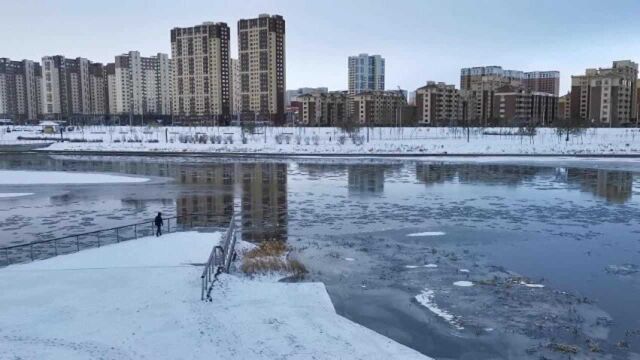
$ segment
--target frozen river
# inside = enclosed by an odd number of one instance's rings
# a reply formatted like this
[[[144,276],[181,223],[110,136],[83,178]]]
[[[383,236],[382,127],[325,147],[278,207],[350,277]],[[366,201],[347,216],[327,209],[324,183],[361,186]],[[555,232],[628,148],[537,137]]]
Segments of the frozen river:
[[[638,359],[640,351],[640,197],[637,167],[620,163],[594,163],[570,161],[529,162],[516,160],[501,164],[445,163],[438,160],[312,159],[274,160],[143,157],[84,157],[25,154],[1,154],[0,169],[93,172],[148,177],[150,182],[94,185],[0,185],[0,193],[33,195],[0,198],[0,247],[149,220],[160,210],[166,216],[194,213],[216,214],[222,226],[236,211],[242,220],[242,238],[251,241],[278,239],[289,241],[312,272],[308,278],[325,282],[338,313],[437,359],[554,358],[576,349],[578,358]]]

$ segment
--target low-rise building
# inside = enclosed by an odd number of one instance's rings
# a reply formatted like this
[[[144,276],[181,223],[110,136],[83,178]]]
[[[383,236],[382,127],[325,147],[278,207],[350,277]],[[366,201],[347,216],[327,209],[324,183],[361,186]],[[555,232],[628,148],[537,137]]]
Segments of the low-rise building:
[[[385,126],[405,124],[412,122],[416,119],[403,119],[404,110],[407,106],[407,101],[403,91],[392,91],[368,91],[357,94],[351,97],[352,107],[353,111],[351,115],[353,120],[360,125],[373,126]]]
[[[307,126],[338,126],[347,120],[347,92],[339,91],[333,91],[328,93],[320,92],[311,93],[297,96],[298,112],[298,123]]]
[[[551,125],[557,117],[558,107],[558,97],[549,93],[533,91],[511,86],[504,86],[495,91],[493,104],[495,105],[493,111],[497,116],[497,125],[502,126],[523,126],[527,125],[546,126]]]
[[[432,126],[449,126],[457,124],[460,116],[460,96],[459,92],[454,85],[448,85],[442,82],[436,83],[430,80],[427,85],[416,90],[415,101],[417,112],[417,122],[419,125]]]

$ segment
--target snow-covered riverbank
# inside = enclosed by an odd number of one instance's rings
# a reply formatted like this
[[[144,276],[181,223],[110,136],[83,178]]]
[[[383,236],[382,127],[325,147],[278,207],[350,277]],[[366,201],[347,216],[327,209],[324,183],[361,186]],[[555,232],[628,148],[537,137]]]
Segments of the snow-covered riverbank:
[[[0,358],[77,359],[95,358],[140,359],[199,359],[208,358],[239,359],[269,359],[278,358],[299,359],[428,359],[423,355],[337,315],[322,283],[282,283],[269,279],[252,280],[241,276],[223,275],[213,289],[213,303],[200,302],[200,267],[191,264],[204,262],[212,246],[219,241],[219,234],[187,232],[170,234],[159,238],[146,238],[21,265],[15,265],[0,270]]]
[[[472,154],[495,155],[640,155],[640,129],[586,129],[578,135],[567,136],[553,128],[539,128],[533,136],[521,135],[516,128],[472,128],[467,139],[465,130],[458,128],[362,128],[355,134],[349,135],[336,128],[297,128],[275,127],[259,128],[250,133],[244,133],[240,127],[140,127],[94,126],[75,129],[64,133],[65,142],[57,142],[46,146],[45,150],[62,151],[180,153],[294,154],[306,155],[338,154],[352,154],[373,155],[378,154],[405,155]],[[8,133],[3,131],[0,135],[0,144],[18,144],[36,139],[55,141],[60,136],[46,135],[39,132],[40,127],[15,127]]]
[[[128,176],[123,176],[103,174],[74,172],[52,171],[44,171],[0,170],[0,185],[43,185],[66,184],[72,184],[76,185],[83,184],[105,184],[128,183],[138,183],[149,182],[148,178]]]

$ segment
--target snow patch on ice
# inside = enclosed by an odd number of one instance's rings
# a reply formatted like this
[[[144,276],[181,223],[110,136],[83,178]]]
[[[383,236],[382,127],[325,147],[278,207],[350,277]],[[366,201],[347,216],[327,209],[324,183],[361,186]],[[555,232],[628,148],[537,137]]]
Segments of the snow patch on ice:
[[[434,300],[435,291],[428,289],[424,289],[421,293],[415,296],[415,299],[422,305],[457,329],[461,330],[465,329],[459,324],[459,319],[452,314],[438,307]]]
[[[520,285],[522,285],[531,288],[544,288],[545,286],[541,284],[534,284],[526,283],[522,281],[521,280]]]
[[[140,183],[149,181],[148,178],[104,174],[90,173],[84,173],[57,171],[26,171],[0,170],[0,185],[40,185],[63,184],[94,184],[117,183]]]
[[[427,232],[413,233],[406,235],[409,237],[420,237],[437,236],[441,236],[445,235],[445,232],[442,232],[436,231],[434,232]]]
[[[33,195],[33,193],[0,193],[0,198],[11,198],[27,196]]]
[[[347,257],[343,259],[346,261],[355,261],[355,259],[350,257]]]
[[[469,281],[457,281],[453,283],[453,285],[461,287],[470,287],[474,285],[473,282]]]
[[[462,273],[470,273],[470,270],[466,269],[459,269],[458,271]]]
[[[439,266],[436,264],[427,264],[423,266],[426,268],[436,268]]]

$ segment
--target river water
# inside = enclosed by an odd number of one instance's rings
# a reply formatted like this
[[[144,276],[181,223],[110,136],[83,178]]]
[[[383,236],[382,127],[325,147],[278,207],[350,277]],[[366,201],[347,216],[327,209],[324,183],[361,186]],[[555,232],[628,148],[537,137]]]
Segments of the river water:
[[[339,314],[437,359],[561,358],[569,345],[577,348],[577,358],[639,359],[640,346],[640,226],[640,190],[637,169],[624,163],[594,163],[583,161],[449,163],[436,159],[415,160],[367,159],[303,159],[277,160],[238,158],[63,156],[36,154],[1,154],[0,169],[25,170],[56,170],[127,174],[151,177],[147,184],[0,186],[0,192],[32,192],[33,196],[0,200],[0,247],[149,220],[159,211],[168,216],[195,213],[215,214],[222,227],[236,213],[241,220],[242,239],[254,242],[275,239],[287,241],[311,271],[307,280],[324,282]]]

